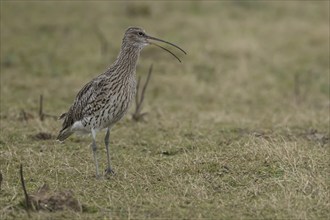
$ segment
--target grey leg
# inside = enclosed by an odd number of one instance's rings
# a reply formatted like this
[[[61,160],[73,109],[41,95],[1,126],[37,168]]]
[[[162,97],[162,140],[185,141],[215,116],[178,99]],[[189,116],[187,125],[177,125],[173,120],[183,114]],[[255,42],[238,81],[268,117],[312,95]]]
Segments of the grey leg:
[[[105,170],[106,174],[114,174],[114,172],[111,167],[110,158],[109,146],[110,140],[110,128],[107,128],[107,130],[104,141],[105,141],[105,145],[107,153],[107,169]]]
[[[91,146],[93,153],[94,161],[96,168],[96,177],[99,177],[99,171],[97,157],[97,150],[96,139],[95,141],[96,134],[94,129],[91,130],[93,141],[91,145]]]

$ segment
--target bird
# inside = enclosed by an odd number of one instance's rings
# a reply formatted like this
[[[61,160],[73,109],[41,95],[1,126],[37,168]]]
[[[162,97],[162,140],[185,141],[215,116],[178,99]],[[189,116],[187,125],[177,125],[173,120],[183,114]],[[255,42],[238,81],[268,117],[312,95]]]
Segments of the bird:
[[[100,177],[98,161],[96,137],[96,133],[106,128],[106,133],[104,138],[104,142],[107,154],[107,167],[104,174],[115,174],[111,166],[109,146],[110,140],[110,130],[127,112],[131,103],[135,96],[136,92],[136,68],[140,53],[143,48],[148,45],[154,45],[166,51],[175,57],[178,61],[182,62],[176,55],[169,50],[154,42],[156,41],[168,44],[176,48],[185,54],[187,54],[183,49],[176,45],[167,41],[149,35],[140,27],[129,27],[125,32],[122,41],[121,47],[118,55],[114,62],[102,73],[83,86],[76,96],[68,111],[62,114],[58,119],[63,120],[62,127],[57,137],[58,141],[62,142],[74,133],[79,134],[91,134],[92,138],[91,145],[96,172],[96,177]]]

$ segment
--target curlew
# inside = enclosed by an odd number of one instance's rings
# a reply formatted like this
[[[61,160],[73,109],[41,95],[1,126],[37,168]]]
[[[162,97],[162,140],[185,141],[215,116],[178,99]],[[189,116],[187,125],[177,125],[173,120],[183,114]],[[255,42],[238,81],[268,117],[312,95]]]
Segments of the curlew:
[[[147,35],[143,29],[136,27],[131,27],[126,30],[123,38],[121,48],[119,54],[113,64],[103,73],[94,78],[81,89],[77,95],[73,103],[67,112],[62,114],[59,118],[64,120],[60,132],[56,140],[63,141],[74,133],[85,134],[91,134],[92,138],[92,142],[91,146],[96,170],[96,176],[98,177],[99,173],[96,138],[96,133],[101,130],[106,129],[106,132],[104,140],[107,154],[107,165],[106,174],[110,174],[114,173],[111,167],[109,146],[110,138],[110,130],[114,124],[120,120],[126,113],[132,100],[135,96],[136,90],[136,66],[141,50],[148,45],[154,45],[168,52],[181,62],[177,56],[167,49],[155,43],[157,41],[165,43],[175,47],[185,54],[187,53],[177,45],[161,39]]]

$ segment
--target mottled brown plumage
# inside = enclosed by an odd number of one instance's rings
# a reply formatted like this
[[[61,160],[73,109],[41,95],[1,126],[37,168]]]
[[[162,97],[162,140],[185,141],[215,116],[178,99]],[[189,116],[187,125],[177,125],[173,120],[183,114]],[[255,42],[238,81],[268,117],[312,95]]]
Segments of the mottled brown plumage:
[[[110,131],[111,127],[125,115],[135,95],[136,89],[136,76],[135,78],[136,67],[140,52],[144,47],[150,44],[155,45],[165,50],[173,55],[180,61],[174,54],[165,48],[149,40],[155,40],[167,43],[179,49],[185,53],[185,51],[173,44],[163,40],[153,37],[147,35],[143,29],[135,27],[131,27],[126,30],[119,55],[115,61],[106,71],[89,82],[80,90],[68,111],[59,117],[64,120],[57,139],[63,141],[75,132],[85,134],[91,133],[93,138],[92,146],[96,169],[96,175],[99,175],[96,151],[97,147],[95,139],[96,132],[106,127],[107,131],[105,138],[105,143],[107,152],[108,166],[106,172],[111,173],[113,172],[110,165],[109,145]]]

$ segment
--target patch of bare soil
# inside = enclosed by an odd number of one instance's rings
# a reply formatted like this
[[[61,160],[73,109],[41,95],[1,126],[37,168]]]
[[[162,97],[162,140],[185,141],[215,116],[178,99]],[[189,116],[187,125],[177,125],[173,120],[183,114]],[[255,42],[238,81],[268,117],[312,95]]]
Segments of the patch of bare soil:
[[[82,212],[82,206],[79,201],[75,198],[74,193],[70,190],[56,191],[52,191],[46,183],[35,192],[29,195],[28,194],[29,200],[33,210],[44,210],[53,212],[54,211],[70,210],[78,212]]]

